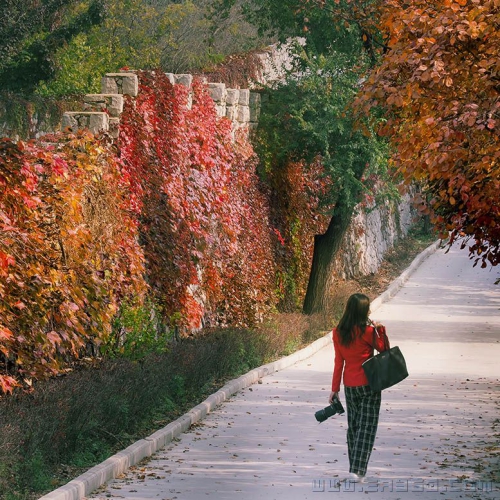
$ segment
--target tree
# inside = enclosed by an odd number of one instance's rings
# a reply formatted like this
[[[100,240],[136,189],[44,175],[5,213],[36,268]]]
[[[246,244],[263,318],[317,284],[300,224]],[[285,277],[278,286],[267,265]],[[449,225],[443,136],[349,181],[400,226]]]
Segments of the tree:
[[[500,263],[500,47],[500,4],[492,0],[445,0],[440,2],[391,0],[380,4],[380,28],[384,34],[387,49],[381,64],[368,79],[357,102],[358,107],[367,112],[378,106],[384,108],[387,122],[379,131],[392,141],[395,152],[393,160],[406,183],[417,181],[422,184],[424,195],[418,199],[422,212],[428,213],[444,237],[451,233],[450,244],[460,239],[464,248],[471,239],[470,254],[485,267]]]
[[[377,49],[383,46],[383,41],[377,28],[376,7],[381,0],[282,0],[278,2],[267,0],[240,0],[249,21],[253,22],[258,28],[260,36],[271,35],[278,38],[279,42],[286,42],[289,38],[303,37],[310,52],[325,55],[337,52],[359,56],[360,47],[369,56],[373,65],[378,56]],[[238,0],[215,0],[220,10],[231,9]]]
[[[50,28],[56,20],[64,8],[74,2],[71,0],[52,0],[42,2],[28,1],[23,3],[16,0],[4,0],[2,8],[2,16],[0,19],[0,69],[2,70],[8,65],[12,58],[20,54],[27,40],[33,37],[35,34]]]
[[[333,281],[334,262],[342,240],[349,226],[356,206],[363,198],[365,190],[364,181],[370,171],[376,174],[385,167],[384,142],[373,137],[368,127],[356,129],[352,112],[348,111],[357,92],[360,79],[378,58],[374,45],[382,46],[382,41],[374,28],[373,2],[356,2],[332,0],[285,0],[281,2],[271,2],[267,0],[247,0],[246,7],[248,15],[259,27],[260,33],[272,33],[283,42],[292,37],[302,37],[306,41],[298,50],[300,55],[286,82],[270,92],[270,104],[264,107],[260,121],[262,149],[261,155],[268,164],[268,177],[279,176],[289,162],[304,162],[308,165],[322,164],[329,189],[321,198],[322,215],[327,215],[326,223],[315,236],[311,266],[302,310],[308,314],[324,310]],[[227,7],[233,4],[233,0],[220,0]]]
[[[290,162],[305,162],[305,166],[320,163],[323,171],[316,194],[320,196],[319,215],[323,215],[324,224],[321,229],[322,233],[314,235],[314,246],[311,266],[303,307],[305,313],[310,314],[324,310],[329,292],[333,284],[335,258],[352,218],[356,206],[363,198],[365,190],[365,178],[372,173],[377,174],[386,167],[385,144],[371,134],[355,129],[353,116],[345,112],[357,93],[360,74],[364,69],[361,51],[358,60],[338,52],[328,57],[303,53],[298,65],[282,84],[270,91],[269,102],[263,107],[260,122],[260,157],[265,160],[264,172],[271,186]]]
[[[50,79],[55,74],[56,66],[55,56],[57,49],[65,45],[76,35],[87,30],[92,26],[101,22],[104,10],[103,0],[94,0],[84,3],[83,10],[76,0],[52,0],[21,2],[13,0],[7,0],[7,4],[3,10],[0,25],[0,87],[4,90],[10,90],[26,92],[32,92],[40,81]]]
[[[180,73],[198,71],[224,59],[229,54],[246,51],[255,47],[255,28],[246,21],[238,5],[227,11],[218,12],[216,0],[191,1],[155,0],[103,0],[105,4],[105,15],[100,23],[81,32],[59,48],[53,55],[55,71],[38,87],[37,92],[48,96],[98,91],[101,75],[125,67],[142,70],[162,68],[165,72]]]

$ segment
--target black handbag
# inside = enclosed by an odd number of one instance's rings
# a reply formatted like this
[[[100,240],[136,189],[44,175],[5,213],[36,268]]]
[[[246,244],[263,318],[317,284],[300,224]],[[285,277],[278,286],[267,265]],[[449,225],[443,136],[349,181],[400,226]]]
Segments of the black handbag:
[[[382,352],[370,358],[363,363],[362,366],[368,380],[370,388],[374,391],[381,391],[390,387],[400,382],[408,377],[408,373],[404,357],[398,346],[395,346]],[[374,324],[372,324],[374,329],[373,343],[374,349],[376,345],[375,339],[379,334]]]

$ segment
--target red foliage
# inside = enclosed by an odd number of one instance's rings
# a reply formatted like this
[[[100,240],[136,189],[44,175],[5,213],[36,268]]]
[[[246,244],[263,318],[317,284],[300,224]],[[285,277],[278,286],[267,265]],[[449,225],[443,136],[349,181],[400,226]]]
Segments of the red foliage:
[[[140,93],[121,118],[120,154],[125,176],[129,183],[139,215],[141,236],[147,262],[148,282],[155,291],[167,317],[180,313],[182,325],[191,328],[198,328],[202,322],[230,322],[234,324],[252,324],[272,303],[273,267],[266,200],[259,190],[251,148],[243,139],[232,141],[231,121],[217,117],[213,101],[200,81],[194,81],[191,95],[183,85],[173,86],[163,73],[140,73]]]
[[[306,167],[295,162],[271,176],[271,185],[264,189],[256,174],[257,159],[244,134],[234,134],[230,120],[217,117],[214,104],[201,81],[194,82],[191,94],[183,85],[172,86],[164,74],[140,73],[141,90],[136,100],[130,100],[122,119],[118,145],[119,159],[108,145],[88,134],[54,136],[47,142],[14,143],[5,139],[0,145],[0,392],[11,392],[16,385],[59,373],[87,348],[106,340],[121,299],[142,296],[146,289],[143,273],[169,321],[190,329],[216,324],[253,325],[290,292],[279,293],[282,285],[294,290],[295,298],[304,294],[314,234],[322,232],[327,221],[321,214],[319,201],[327,188],[320,163]]]
[[[128,212],[128,198],[119,184],[119,172],[113,159],[92,137],[83,134],[79,136],[54,137],[52,143],[15,143],[4,139],[0,144],[0,317],[0,391],[9,393],[19,382],[57,374],[90,343],[98,344],[107,334],[120,297],[129,293],[142,291],[142,253],[136,241],[136,224]]]
[[[327,198],[331,181],[328,177],[324,176],[324,169],[319,159],[311,165],[306,165],[302,162],[290,162],[283,168],[274,170],[269,176],[271,191],[273,222],[279,244],[274,246],[278,271],[278,287],[277,291],[280,299],[280,309],[294,311],[301,304],[306,290],[308,281],[315,234],[321,234],[326,230],[330,218],[327,214],[330,207],[320,205],[321,201]]]

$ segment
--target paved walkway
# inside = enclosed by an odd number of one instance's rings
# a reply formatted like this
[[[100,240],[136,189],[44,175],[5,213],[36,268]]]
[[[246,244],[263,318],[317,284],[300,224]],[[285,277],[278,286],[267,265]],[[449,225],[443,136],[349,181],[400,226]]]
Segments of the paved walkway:
[[[184,500],[219,499],[265,500],[334,499],[435,499],[454,500],[471,498],[500,499],[500,423],[499,419],[500,359],[500,288],[493,284],[499,272],[473,268],[465,252],[454,250],[447,254],[440,249],[422,264],[396,296],[373,313],[373,318],[386,324],[391,343],[400,346],[407,360],[410,376],[403,383],[384,392],[379,429],[368,472],[369,482],[361,484],[338,483],[348,469],[346,442],[346,415],[335,416],[320,425],[315,421],[313,413],[326,405],[330,389],[333,349],[331,344],[306,360],[263,378],[261,382],[241,391],[148,461],[97,491],[88,498]]]

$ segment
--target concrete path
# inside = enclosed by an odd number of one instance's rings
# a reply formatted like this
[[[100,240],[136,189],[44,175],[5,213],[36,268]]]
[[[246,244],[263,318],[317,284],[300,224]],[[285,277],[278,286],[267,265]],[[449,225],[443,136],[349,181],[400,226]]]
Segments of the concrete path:
[[[337,415],[318,425],[313,412],[327,405],[333,362],[333,348],[330,344],[306,360],[263,378],[260,383],[242,390],[149,460],[90,495],[92,499],[164,500],[239,499],[245,500],[354,499],[435,499],[454,500],[471,498],[500,499],[500,424],[499,417],[500,361],[500,288],[493,284],[499,272],[473,268],[465,252],[454,250],[447,254],[439,250],[424,262],[395,297],[374,311],[372,318],[386,325],[392,345],[399,345],[407,360],[410,377],[397,386],[384,391],[379,429],[365,484],[339,483],[348,470],[346,439],[346,415]]]

